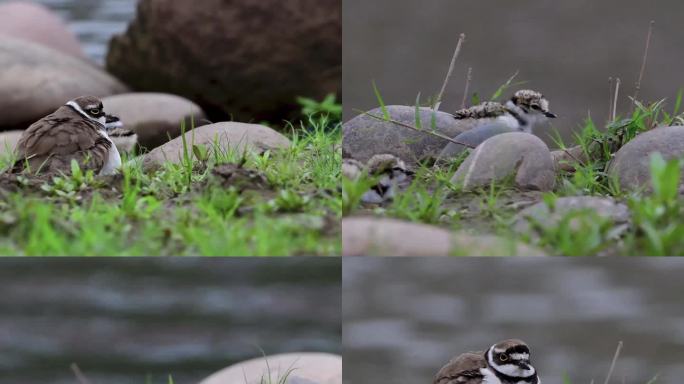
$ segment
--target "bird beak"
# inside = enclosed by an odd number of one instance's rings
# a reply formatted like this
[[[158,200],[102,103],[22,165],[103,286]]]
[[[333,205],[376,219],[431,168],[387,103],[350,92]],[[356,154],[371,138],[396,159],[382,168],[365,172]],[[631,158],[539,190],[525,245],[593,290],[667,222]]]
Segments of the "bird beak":
[[[557,118],[557,115],[553,113],[549,112],[544,112],[544,115],[549,118]]]
[[[106,120],[105,127],[107,131],[110,131],[114,129],[123,127],[123,124],[117,116],[110,115],[106,115]]]
[[[518,366],[524,370],[528,370],[530,367],[528,362],[526,361],[521,361],[517,363]]]

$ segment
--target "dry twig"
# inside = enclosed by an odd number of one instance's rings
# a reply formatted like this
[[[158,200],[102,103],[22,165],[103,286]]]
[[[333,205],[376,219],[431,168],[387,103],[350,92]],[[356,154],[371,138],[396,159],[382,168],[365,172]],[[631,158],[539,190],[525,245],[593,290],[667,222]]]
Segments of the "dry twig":
[[[637,100],[639,92],[641,87],[641,83],[644,73],[647,60],[649,47],[652,34],[653,28],[655,21],[651,19],[649,26],[644,53],[642,59],[642,63],[637,81],[635,85],[635,91],[633,97],[634,100]],[[631,110],[632,112],[634,108],[634,104],[632,104]]]
[[[455,64],[457,58],[460,52],[462,44],[465,39],[465,34],[461,33],[458,40],[454,53],[451,60],[450,65],[441,89],[436,100],[434,109],[438,111],[442,101],[443,95],[446,89],[448,83],[453,71]]]
[[[466,108],[466,102],[469,90],[469,86],[472,79],[472,67],[469,67],[467,73],[465,87],[461,104],[460,109]]]

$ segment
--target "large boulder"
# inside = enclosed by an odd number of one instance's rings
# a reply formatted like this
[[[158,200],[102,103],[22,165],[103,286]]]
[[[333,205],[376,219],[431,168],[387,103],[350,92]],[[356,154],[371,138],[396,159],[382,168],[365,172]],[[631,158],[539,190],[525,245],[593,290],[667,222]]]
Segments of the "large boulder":
[[[199,384],[248,384],[271,383],[280,383],[279,378],[284,377],[288,371],[292,370],[284,384],[342,384],[342,358],[337,355],[322,353],[288,353],[262,357],[235,364],[216,373],[203,380]]]
[[[261,125],[232,122],[221,122],[196,128],[184,134],[190,157],[194,156],[192,152],[192,145],[203,146],[208,149],[208,153],[212,155],[215,144],[221,152],[234,151],[238,153],[245,151],[263,152],[267,150],[283,149],[291,145],[290,141],[283,135],[268,127]],[[166,162],[181,163],[184,157],[183,136],[180,136],[152,150],[143,156],[143,166],[147,169],[154,169]]]
[[[134,131],[138,137],[138,142],[142,147],[150,150],[174,138],[178,137],[181,133],[181,126],[184,122],[187,131],[191,129],[192,125],[196,126],[205,125],[203,112],[200,107],[191,101],[178,96],[160,93],[125,93],[104,98],[103,102],[106,112],[119,117],[127,129]]]
[[[449,141],[428,133],[417,131],[398,124],[375,118],[364,114],[360,114],[343,124],[343,151],[344,157],[353,158],[365,163],[376,154],[391,154],[398,157],[411,165],[415,165],[418,161],[436,158]],[[430,130],[433,114],[435,118],[435,130],[448,137],[454,137],[474,126],[471,121],[456,120],[451,114],[439,111],[435,112],[430,108],[422,107],[420,111],[421,129]],[[409,106],[392,105],[386,107],[391,119],[415,127],[416,125],[415,107]],[[383,113],[379,107],[367,112],[372,115],[382,117]]]
[[[44,6],[36,3],[24,1],[11,1],[0,4],[0,35],[21,39],[42,45],[72,56],[85,59],[86,57],[76,37],[67,27],[60,17]]]
[[[127,91],[126,87],[116,79],[90,63],[33,43],[3,36],[0,40],[0,117],[0,129],[24,129],[32,123],[57,109],[71,99],[85,95],[92,95],[102,97]]]
[[[640,134],[618,150],[608,169],[609,176],[617,178],[621,187],[627,190],[633,190],[650,186],[651,177],[650,172],[650,155],[658,151],[664,159],[684,158],[684,126],[669,126],[656,128]]]
[[[13,152],[15,148],[17,143],[21,137],[24,131],[18,130],[13,130],[11,131],[0,132],[0,156],[4,156],[6,154]]]
[[[556,177],[555,166],[550,152],[546,144],[540,139],[534,135],[522,132],[513,132],[496,135],[488,139],[474,149],[459,167],[453,176],[450,182],[461,185],[465,189],[471,189],[490,185],[495,182],[512,177],[517,187],[526,190],[548,191],[553,189]]]
[[[544,255],[542,251],[515,241],[490,235],[474,235],[462,232],[454,232],[438,227],[392,219],[368,217],[349,217],[342,220],[342,247],[344,256],[448,256],[452,255],[463,256],[502,256],[506,255],[539,256]]]
[[[231,119],[245,121],[275,121],[295,117],[299,110],[296,104],[296,96],[318,98],[341,91],[341,0],[205,0],[201,2],[169,0],[140,0],[136,17],[125,34],[112,38],[106,63],[107,69],[139,91],[162,91],[187,97],[202,106],[212,120]]]

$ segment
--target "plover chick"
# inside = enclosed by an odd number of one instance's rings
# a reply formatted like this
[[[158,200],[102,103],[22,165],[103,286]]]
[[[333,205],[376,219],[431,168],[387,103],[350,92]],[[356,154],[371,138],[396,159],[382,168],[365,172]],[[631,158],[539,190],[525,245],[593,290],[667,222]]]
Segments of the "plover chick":
[[[469,130],[458,135],[453,139],[473,148],[492,136],[509,132],[523,132],[532,133],[534,127],[545,122],[550,118],[554,118],[557,116],[549,111],[549,102],[540,92],[529,90],[519,90],[504,104],[488,102],[464,110],[458,111],[453,115],[457,118],[470,118],[481,119],[482,123]],[[442,150],[438,158],[440,162],[456,157],[469,147],[451,142]]]

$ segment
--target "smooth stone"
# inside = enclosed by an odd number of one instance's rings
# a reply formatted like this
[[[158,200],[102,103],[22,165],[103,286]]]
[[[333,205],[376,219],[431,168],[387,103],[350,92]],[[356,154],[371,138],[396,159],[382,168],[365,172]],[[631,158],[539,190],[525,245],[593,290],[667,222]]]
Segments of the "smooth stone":
[[[555,227],[559,224],[561,220],[569,214],[580,211],[591,211],[600,217],[611,221],[617,226],[623,225],[628,223],[630,219],[630,213],[628,208],[625,204],[617,203],[613,198],[590,196],[574,196],[557,198],[553,204],[553,210],[544,202],[540,202],[532,206],[525,208],[515,216],[513,229],[519,233],[529,233],[537,224],[545,228]]]
[[[27,41],[1,36],[0,41],[0,92],[0,129],[25,129],[32,123],[52,112],[70,100],[83,95],[90,95],[102,97],[127,91],[127,87],[110,75],[88,62]]]
[[[356,159],[364,163],[377,154],[390,154],[398,157],[411,166],[424,159],[436,158],[449,141],[428,133],[419,132],[391,122],[376,119],[365,114],[360,114],[343,124],[343,156]],[[439,111],[435,112],[436,131],[449,137],[454,137],[474,126],[470,121],[456,120],[451,114]],[[386,107],[391,118],[402,123],[415,126],[415,107],[409,106],[392,105]],[[422,129],[430,130],[433,113],[433,109],[424,107],[419,110]],[[382,117],[383,113],[379,107],[367,112],[373,115]]]
[[[268,127],[261,125],[232,122],[221,122],[196,128],[184,134],[190,155],[194,157],[192,153],[192,145],[203,145],[208,148],[210,155],[215,142],[219,147],[221,151],[235,151],[239,153],[246,151],[264,152],[268,150],[272,150],[288,148],[291,144],[290,140],[281,134]],[[156,148],[144,155],[143,160],[143,167],[148,169],[160,166],[165,162],[180,163],[183,159],[183,136],[180,136]]]
[[[341,0],[205,0],[201,2],[170,0],[139,0],[136,17],[124,34],[112,38],[106,60],[108,70],[138,90],[172,93],[188,98],[201,105],[211,120],[260,121],[281,122],[301,117],[296,100],[300,96],[320,100],[330,93],[341,95]]]
[[[512,132],[496,135],[486,140],[471,152],[452,177],[451,182],[455,184],[460,184],[467,190],[479,187],[489,186],[493,182],[500,181],[514,175],[515,186],[524,190],[550,191],[554,188],[556,175],[552,158],[547,145],[540,139],[534,135],[522,132]]]
[[[551,151],[552,158],[555,165],[556,170],[570,172],[575,172],[575,164],[580,163],[588,163],[590,159],[581,146],[575,146],[569,148]]]
[[[496,135],[511,132],[515,132],[516,130],[499,123],[489,123],[474,128],[459,134],[453,139],[461,143],[469,145],[467,146],[453,142],[449,142],[439,155],[439,160],[443,161],[460,156],[465,151],[471,148],[475,148],[487,139]]]
[[[126,128],[138,134],[138,142],[141,146],[150,150],[181,135],[181,125],[184,121],[186,130],[191,130],[193,122],[195,127],[205,125],[205,115],[199,106],[191,101],[179,96],[161,93],[126,93],[103,98],[103,103],[106,112],[119,117]]]
[[[609,177],[616,177],[619,181],[620,186],[624,189],[631,190],[650,187],[651,183],[650,164],[650,155],[658,151],[665,160],[684,157],[684,126],[660,127],[641,133],[618,150],[608,168]],[[684,179],[684,168],[681,175]]]
[[[4,155],[11,152],[15,149],[17,143],[21,137],[23,131],[19,130],[8,131],[0,132],[0,155]]]
[[[467,256],[499,256],[510,255],[533,256],[544,256],[543,252],[527,245],[490,235],[473,235],[461,232],[454,232],[435,226],[386,218],[364,217],[349,217],[342,220],[342,243],[344,256],[448,256],[452,255]]]
[[[75,57],[87,59],[78,40],[59,16],[48,8],[35,2],[17,1],[12,1],[0,4],[0,35],[7,36],[36,43]]]
[[[337,355],[324,353],[288,353],[256,358],[238,363],[217,372],[200,382],[200,384],[242,384],[277,383],[279,375],[284,373],[290,369],[294,368],[286,383],[291,384],[342,384],[342,357]],[[269,374],[266,359],[271,370],[271,380],[261,381],[262,376],[267,378]]]

